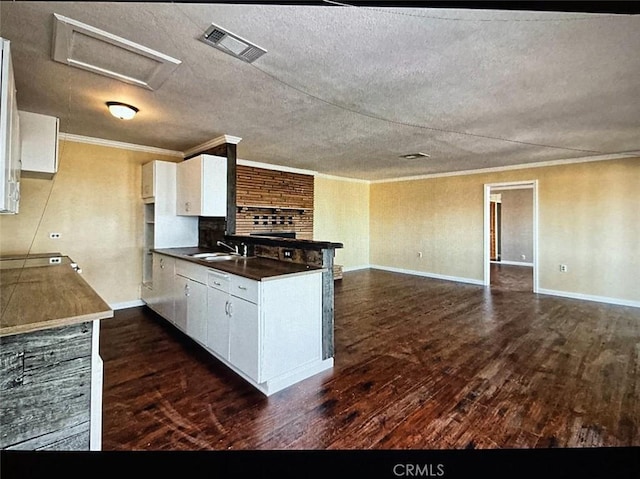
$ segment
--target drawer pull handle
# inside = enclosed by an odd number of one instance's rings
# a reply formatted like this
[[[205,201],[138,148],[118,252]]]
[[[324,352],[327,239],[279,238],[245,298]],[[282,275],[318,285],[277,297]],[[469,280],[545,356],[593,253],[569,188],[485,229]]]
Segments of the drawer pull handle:
[[[239,289],[243,290],[247,290],[247,288],[243,286],[238,286]]]
[[[221,286],[221,283],[216,281],[213,282],[213,283],[218,286]]]

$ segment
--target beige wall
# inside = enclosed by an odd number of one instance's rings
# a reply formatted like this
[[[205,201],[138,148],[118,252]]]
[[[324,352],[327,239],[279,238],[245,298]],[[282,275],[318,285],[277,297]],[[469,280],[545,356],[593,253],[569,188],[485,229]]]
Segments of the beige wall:
[[[314,239],[339,242],[343,243],[344,248],[336,250],[335,263],[343,265],[345,269],[365,267],[369,266],[369,183],[353,181],[320,176],[316,176],[314,184]]]
[[[142,265],[142,248],[143,204],[140,196],[142,164],[155,159],[178,161],[180,158],[66,141],[61,141],[59,148],[59,170],[53,180],[23,178],[21,182],[22,195],[19,215],[0,215],[0,254],[58,252],[69,256],[81,266],[84,278],[108,303],[113,304],[138,300]],[[62,237],[57,240],[49,239],[49,232],[58,232]]]
[[[488,183],[537,179],[539,183],[539,276],[542,289],[640,302],[640,158],[634,158],[461,176],[371,184],[318,175],[314,180],[314,239],[342,242],[345,248],[336,252],[336,263],[350,269],[371,264],[481,282],[483,277],[483,184]],[[20,211],[19,215],[0,215],[0,254],[58,252],[68,255],[82,266],[84,277],[108,303],[115,304],[138,300],[141,275],[143,207],[140,197],[140,165],[154,159],[175,161],[179,158],[108,147],[63,141],[60,145],[60,168],[54,180],[23,179]],[[49,240],[49,232],[61,232],[60,240]],[[560,263],[568,265],[568,273],[559,273]]]
[[[540,289],[638,302],[640,298],[640,159],[634,158],[507,171],[503,172],[372,184],[370,203],[371,264],[479,281],[483,281],[483,184],[527,180],[538,180],[539,194],[539,267]],[[560,273],[560,263],[568,265],[568,272]],[[422,252],[424,257],[418,258],[417,252]]]

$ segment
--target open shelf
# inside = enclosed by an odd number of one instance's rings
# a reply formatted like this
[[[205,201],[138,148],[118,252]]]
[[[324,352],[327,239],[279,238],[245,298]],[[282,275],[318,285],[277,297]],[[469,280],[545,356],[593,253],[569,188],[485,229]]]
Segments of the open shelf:
[[[313,210],[311,208],[295,207],[282,206],[266,205],[237,205],[237,211],[262,210],[268,210],[276,212],[277,211],[296,211],[302,213]]]

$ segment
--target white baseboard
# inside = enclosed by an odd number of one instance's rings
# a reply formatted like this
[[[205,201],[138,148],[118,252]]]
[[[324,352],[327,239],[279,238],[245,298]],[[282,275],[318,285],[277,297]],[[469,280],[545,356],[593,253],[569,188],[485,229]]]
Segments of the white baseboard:
[[[144,306],[146,303],[140,299],[136,300],[135,300],[110,304],[111,309],[116,310],[124,309],[141,306]]]
[[[640,308],[640,301],[629,300],[607,297],[562,291],[539,288],[538,294],[543,294],[568,298],[605,303],[610,304]]]
[[[512,261],[503,260],[499,261],[491,261],[492,264],[502,264],[507,265],[522,266],[533,267],[534,265],[533,263]]]
[[[343,267],[343,272],[347,272],[361,270],[367,269],[371,268],[371,265],[367,264],[365,265],[353,266],[347,267]]]
[[[399,273],[408,274],[436,279],[458,282],[476,285],[484,286],[483,281],[470,278],[458,277],[438,274],[414,270],[409,270],[400,268],[390,267],[378,265],[371,265],[371,269],[376,269]]]

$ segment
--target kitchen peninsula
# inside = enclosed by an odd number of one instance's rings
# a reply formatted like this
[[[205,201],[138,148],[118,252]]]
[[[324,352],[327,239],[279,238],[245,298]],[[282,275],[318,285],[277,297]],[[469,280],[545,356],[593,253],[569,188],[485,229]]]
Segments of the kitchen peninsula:
[[[227,254],[200,247],[153,249],[153,277],[152,294],[146,298],[147,305],[267,396],[333,366],[333,358],[324,358],[322,344],[322,276],[325,271],[323,267],[280,261],[264,257]]]
[[[323,358],[333,357],[334,353],[334,282],[333,273],[335,250],[343,247],[343,243],[292,238],[249,235],[226,235],[225,240],[234,245],[247,245],[250,251],[257,256],[275,259],[292,264],[299,264],[323,268],[322,279],[322,290],[323,318],[322,322],[323,334]]]
[[[99,355],[99,321],[113,316],[113,310],[83,279],[76,264],[68,257],[57,254],[0,257],[1,314],[0,319],[0,449],[101,450],[102,381],[102,362]]]

